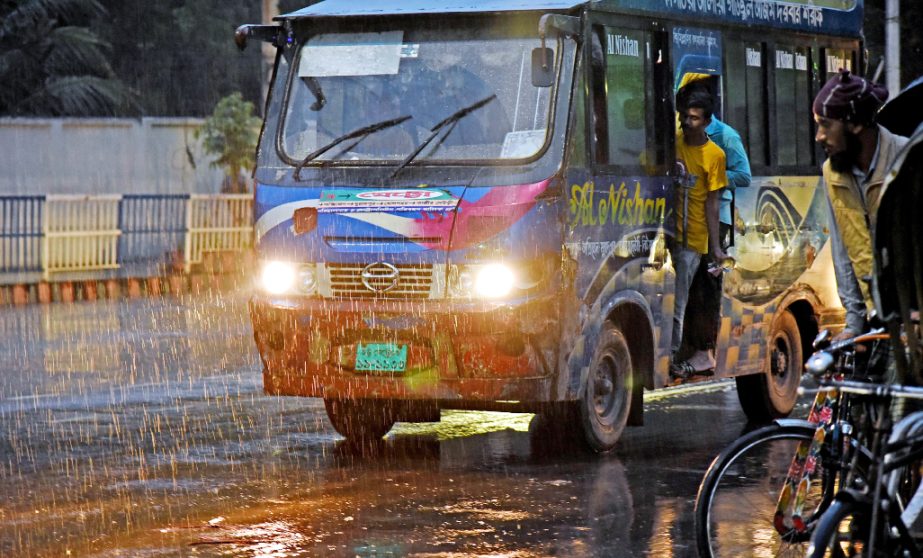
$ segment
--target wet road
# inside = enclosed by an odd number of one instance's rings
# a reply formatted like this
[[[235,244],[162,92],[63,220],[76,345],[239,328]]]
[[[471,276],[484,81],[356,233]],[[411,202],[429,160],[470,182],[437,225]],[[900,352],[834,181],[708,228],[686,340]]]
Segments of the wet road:
[[[731,383],[706,390],[647,394],[645,427],[628,429],[615,455],[597,457],[531,423],[532,415],[444,411],[441,424],[400,424],[380,445],[351,448],[331,429],[320,400],[264,397],[243,294],[195,300],[159,299],[0,309],[0,556],[218,556],[291,557],[295,556],[428,557],[481,556],[694,556],[692,509],[697,485],[713,454],[743,431],[745,423]]]

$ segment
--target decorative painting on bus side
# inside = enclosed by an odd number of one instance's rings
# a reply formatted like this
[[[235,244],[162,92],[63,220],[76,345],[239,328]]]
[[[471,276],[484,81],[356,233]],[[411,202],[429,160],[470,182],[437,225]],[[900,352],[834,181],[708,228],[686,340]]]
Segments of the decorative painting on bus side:
[[[568,224],[565,236],[566,253],[576,269],[573,281],[574,305],[574,331],[579,332],[572,338],[566,340],[566,371],[559,389],[571,394],[577,394],[588,368],[601,328],[614,306],[623,302],[629,302],[648,311],[655,339],[655,382],[663,386],[669,358],[668,336],[662,335],[663,324],[671,323],[673,307],[673,271],[665,249],[670,237],[674,237],[672,181],[666,177],[596,175],[574,168],[567,176],[566,206],[564,210]]]
[[[809,285],[823,305],[836,305],[835,284],[828,240],[829,236],[824,190],[819,187],[819,177],[755,177],[751,186],[736,190],[735,245],[728,250],[737,262],[736,268],[725,274],[717,357],[719,369],[737,374],[759,371],[766,356],[766,340],[772,320],[783,298],[793,287]]]
[[[725,276],[724,291],[727,296],[753,306],[763,305],[783,294],[817,264],[818,256],[828,239],[827,214],[823,189],[817,186],[818,177],[787,177],[783,178],[756,178],[750,187],[736,190],[736,208],[734,230],[735,244],[730,250],[737,263],[736,268]]]
[[[593,303],[592,284],[603,264],[613,257],[625,260],[647,259],[658,235],[664,233],[672,235],[672,200],[666,199],[673,193],[669,180],[661,177],[641,177],[591,176],[574,172],[569,177],[565,211],[568,224],[566,248],[579,267],[575,285],[577,294],[589,304]]]

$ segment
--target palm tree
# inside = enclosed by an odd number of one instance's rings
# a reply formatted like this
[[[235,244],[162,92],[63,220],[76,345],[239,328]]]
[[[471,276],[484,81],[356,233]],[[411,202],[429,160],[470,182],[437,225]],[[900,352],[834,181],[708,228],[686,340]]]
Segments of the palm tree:
[[[133,95],[114,75],[107,57],[110,46],[86,26],[92,19],[105,15],[105,8],[96,0],[0,0],[0,116],[88,116],[113,115],[134,109]]]

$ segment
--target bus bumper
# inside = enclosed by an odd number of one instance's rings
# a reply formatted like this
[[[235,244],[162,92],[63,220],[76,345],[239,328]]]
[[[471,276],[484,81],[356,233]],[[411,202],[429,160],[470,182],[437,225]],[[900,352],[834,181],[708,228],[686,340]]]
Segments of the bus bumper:
[[[454,402],[518,401],[524,404],[554,401],[553,382],[560,336],[557,297],[548,296],[513,305],[497,303],[462,304],[452,301],[367,301],[316,299],[285,300],[256,296],[249,303],[256,343],[264,365],[264,390],[269,394],[332,398],[370,398],[412,400],[437,400],[449,406]],[[406,370],[392,372],[356,371],[356,356],[359,343],[391,343],[407,347]]]

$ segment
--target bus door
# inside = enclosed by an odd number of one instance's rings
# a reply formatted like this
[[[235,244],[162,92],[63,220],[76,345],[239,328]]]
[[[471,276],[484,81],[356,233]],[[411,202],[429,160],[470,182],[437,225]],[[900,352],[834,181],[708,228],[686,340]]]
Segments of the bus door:
[[[720,33],[716,31],[696,28],[677,27],[673,29],[672,42],[674,65],[674,91],[678,91],[681,87],[694,80],[704,80],[708,82],[716,99],[715,106],[715,116],[722,119],[722,71],[723,67],[722,52],[722,42]]]
[[[583,111],[571,129],[573,134],[586,134],[581,138],[573,137],[567,173],[569,210],[568,251],[576,263],[575,294],[585,309],[580,319],[583,344],[593,347],[617,297],[631,293],[639,311],[647,314],[656,357],[635,384],[651,387],[665,385],[669,363],[669,340],[659,333],[663,327],[668,331],[672,318],[672,296],[672,275],[666,267],[665,238],[672,233],[672,184],[666,172],[673,158],[671,122],[668,59],[663,28],[642,20],[633,21],[604,14],[592,14],[587,30],[582,67],[583,85],[575,89],[575,109]],[[570,363],[572,389],[579,387],[579,363]]]

